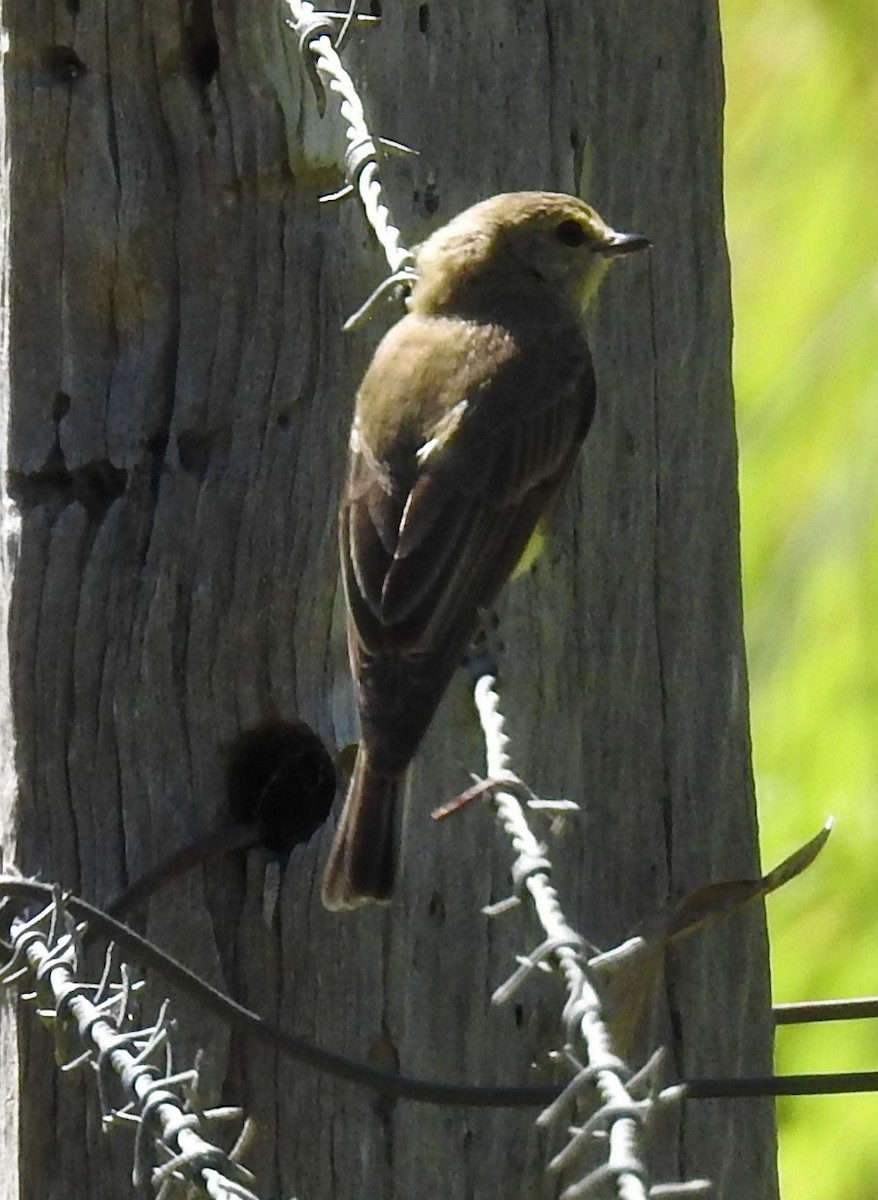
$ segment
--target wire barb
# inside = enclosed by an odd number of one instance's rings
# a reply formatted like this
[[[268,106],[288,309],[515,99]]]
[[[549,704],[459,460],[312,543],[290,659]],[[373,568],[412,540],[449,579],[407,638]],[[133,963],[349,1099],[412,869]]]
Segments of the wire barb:
[[[530,792],[512,770],[495,673],[484,673],[474,681],[474,697],[486,745],[486,775],[497,784],[490,790],[497,818],[516,854],[512,869],[516,896],[534,912],[546,937],[533,953],[519,957],[517,970],[493,994],[494,1003],[506,1002],[538,968],[549,967],[563,976],[568,996],[561,1018],[568,1039],[562,1054],[574,1072],[573,1079],[536,1119],[540,1128],[556,1124],[589,1086],[596,1090],[601,1102],[584,1124],[570,1128],[570,1140],[549,1163],[549,1172],[567,1170],[597,1138],[606,1141],[605,1161],[562,1191],[562,1200],[575,1200],[605,1192],[609,1184],[619,1200],[647,1200],[651,1197],[703,1195],[710,1185],[704,1180],[650,1186],[640,1147],[641,1136],[657,1106],[680,1098],[680,1091],[660,1092],[658,1078],[664,1055],[656,1052],[641,1070],[634,1073],[614,1051],[589,959],[595,951],[567,922],[551,878],[551,865],[546,848],[532,833],[526,817]],[[490,916],[503,907],[495,905],[488,910]]]
[[[319,12],[305,0],[287,0],[291,15],[288,23],[297,35],[300,53],[315,91],[319,115],[325,112],[327,90],[339,98],[339,111],[346,124],[347,146],[344,155],[344,170],[347,186],[334,194],[323,198],[324,202],[341,199],[355,191],[359,194],[365,214],[383,250],[390,269],[390,277],[379,286],[360,309],[344,324],[345,331],[354,328],[371,312],[376,302],[396,289],[408,287],[416,277],[414,254],[403,245],[400,231],[392,221],[379,176],[379,150],[396,153],[413,154],[417,152],[393,140],[373,136],[368,126],[363,106],[351,77],[344,67],[338,53],[339,46],[352,21],[366,21],[366,17],[354,15],[353,9],[347,13]],[[334,44],[333,35],[338,21],[343,23],[341,33]]]
[[[143,1028],[131,1028],[130,1002],[136,989],[123,965],[118,983],[111,983],[108,963],[97,986],[79,980],[80,959],[79,930],[63,906],[65,899],[57,888],[51,903],[30,919],[13,918],[10,929],[13,956],[0,974],[0,982],[9,983],[24,971],[33,974],[40,996],[50,993],[57,1050],[59,1031],[73,1023],[84,1050],[61,1068],[68,1071],[90,1062],[95,1070],[104,1128],[136,1122],[134,1185],[153,1184],[158,1200],[168,1200],[183,1187],[196,1188],[204,1195],[225,1200],[259,1200],[248,1186],[253,1177],[238,1161],[239,1148],[229,1154],[207,1137],[206,1125],[241,1112],[225,1108],[204,1110],[198,1099],[198,1067],[177,1072],[173,1068],[167,1000],[163,1004],[154,1023]],[[111,1073],[119,1079],[129,1102],[120,1107],[107,1100]],[[155,1152],[167,1159],[158,1166],[154,1161]]]

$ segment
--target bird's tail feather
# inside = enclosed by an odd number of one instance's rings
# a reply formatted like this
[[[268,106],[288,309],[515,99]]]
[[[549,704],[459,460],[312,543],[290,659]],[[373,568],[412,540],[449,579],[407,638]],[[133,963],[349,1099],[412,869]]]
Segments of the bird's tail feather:
[[[397,869],[401,799],[406,774],[382,775],[371,768],[362,743],[358,749],[352,778],[323,879],[322,896],[325,907],[331,910],[350,909],[371,902],[387,902],[392,894]]]

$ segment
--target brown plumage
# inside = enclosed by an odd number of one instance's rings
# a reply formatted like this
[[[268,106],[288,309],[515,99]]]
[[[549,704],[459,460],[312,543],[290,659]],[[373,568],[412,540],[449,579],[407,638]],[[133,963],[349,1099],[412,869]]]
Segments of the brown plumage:
[[[340,512],[340,550],[348,619],[348,641],[362,734],[352,779],[324,878],[323,901],[332,910],[390,898],[396,873],[401,797],[408,767],[477,624],[479,610],[489,606],[522,557],[539,522],[570,473],[594,412],[595,390],[591,359],[579,320],[612,256],[647,246],[645,238],[615,233],[582,200],[549,192],[499,195],[469,209],[429,238],[417,251],[418,277],[406,315],[382,340],[359,389],[351,437],[349,467]]]

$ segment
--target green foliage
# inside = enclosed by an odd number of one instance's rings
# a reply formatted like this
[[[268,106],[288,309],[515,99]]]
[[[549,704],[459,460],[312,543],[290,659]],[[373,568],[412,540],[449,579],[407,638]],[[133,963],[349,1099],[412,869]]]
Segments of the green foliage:
[[[734,284],[736,392],[739,412],[745,601],[752,702],[752,728],[764,858],[770,864],[813,834],[830,811],[839,819],[830,843],[813,869],[769,901],[775,999],[784,1000],[878,993],[878,439],[878,7],[873,0],[722,0],[727,82],[726,152],[728,227]],[[783,1200],[862,1200],[878,1194],[878,1096],[805,1098],[780,1104]],[[878,1021],[779,1031],[776,1063],[778,1072],[878,1069]]]

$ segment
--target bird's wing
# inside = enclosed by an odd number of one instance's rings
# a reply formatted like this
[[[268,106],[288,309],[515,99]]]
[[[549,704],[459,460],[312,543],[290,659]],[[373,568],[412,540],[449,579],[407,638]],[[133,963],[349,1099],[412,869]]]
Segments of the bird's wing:
[[[594,378],[587,349],[580,337],[513,356],[457,406],[453,418],[440,421],[419,449],[409,487],[395,488],[389,475],[375,468],[365,448],[353,454],[340,525],[342,558],[349,609],[363,651],[397,650],[412,658],[444,650],[454,654],[471,633],[478,609],[491,604],[519,559],[542,513],[569,473],[591,421],[594,405]]]

